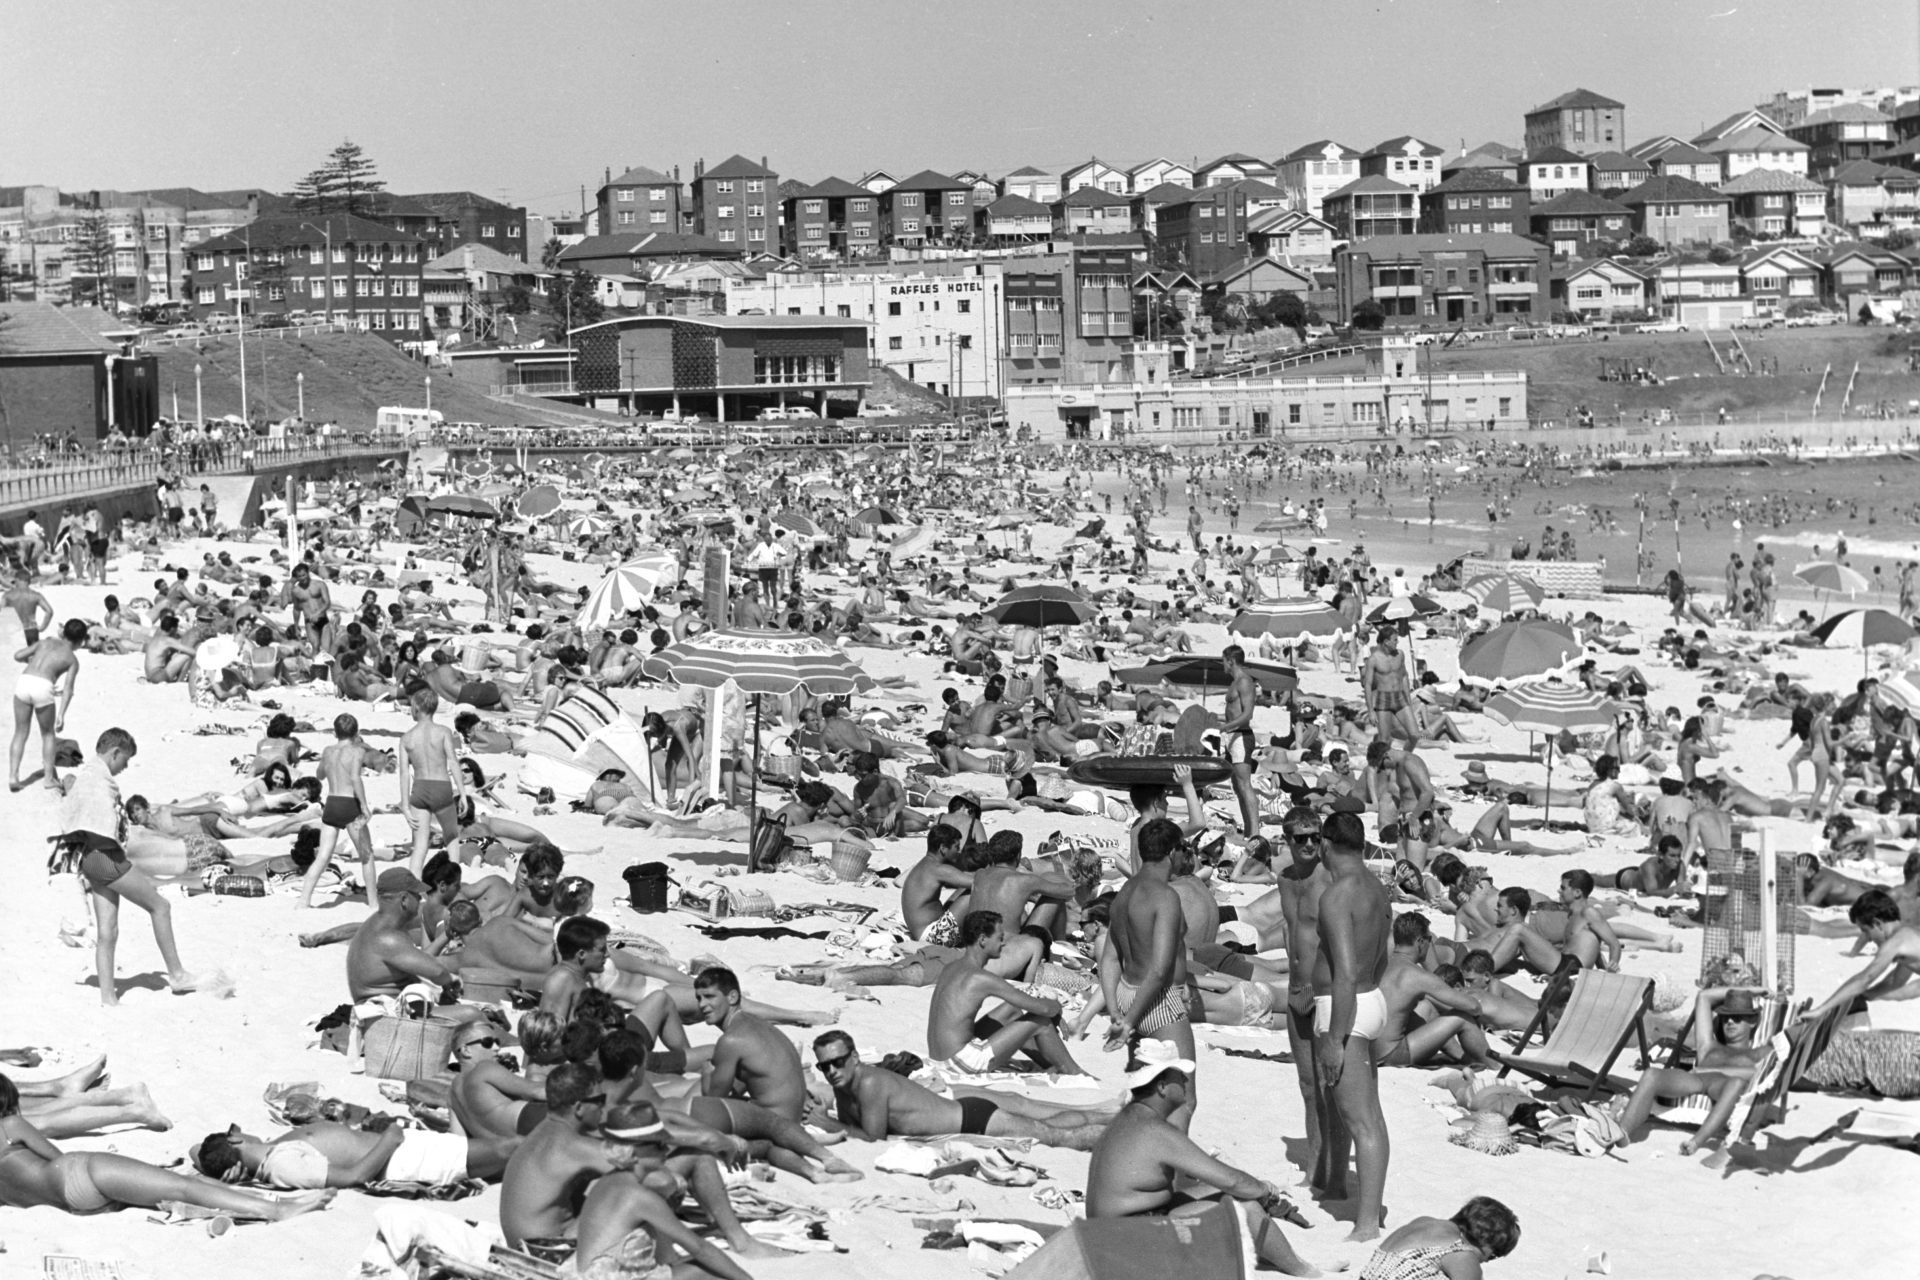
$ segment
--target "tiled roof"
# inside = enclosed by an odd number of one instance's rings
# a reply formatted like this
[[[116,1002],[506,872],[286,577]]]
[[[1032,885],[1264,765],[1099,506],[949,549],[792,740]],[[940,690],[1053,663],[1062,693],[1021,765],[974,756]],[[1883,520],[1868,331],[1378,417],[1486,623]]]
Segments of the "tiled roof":
[[[619,256],[625,256],[645,237],[641,234],[625,233],[587,236],[563,249],[560,255],[561,261]]]
[[[1299,281],[1302,287],[1311,287],[1311,278],[1306,271],[1270,257],[1250,256],[1217,272],[1203,282],[1208,287],[1224,286],[1262,267],[1267,267],[1287,273]]]
[[[1552,216],[1630,216],[1630,210],[1623,205],[1585,191],[1569,191],[1549,200],[1532,206],[1530,212],[1531,217]]]
[[[1097,207],[1130,206],[1130,199],[1123,195],[1109,192],[1093,187],[1081,187],[1070,193],[1055,203],[1057,207]]]
[[[985,210],[990,217],[1011,217],[1050,218],[1051,212],[1047,206],[1017,194],[1010,194],[999,198],[985,206]]]
[[[1245,153],[1229,153],[1218,157],[1204,165],[1198,167],[1197,172],[1205,171],[1228,165],[1244,169],[1270,170],[1272,166],[1267,162],[1256,157]]]
[[[1591,163],[1587,158],[1560,147],[1548,147],[1526,158],[1521,162],[1528,165],[1545,164],[1576,164],[1585,165]]]
[[[468,270],[468,254],[472,257],[471,268],[497,274],[538,275],[551,274],[540,267],[539,263],[529,263],[513,257],[481,242],[476,241],[458,246],[439,256],[426,265],[431,268],[455,271]]]
[[[805,188],[800,194],[803,198],[871,198],[874,193],[869,189],[836,177],[830,176],[814,186]]]
[[[1132,167],[1126,171],[1130,177],[1152,166],[1159,165],[1170,165],[1182,168],[1186,167],[1164,157],[1156,157]]]
[[[1364,176],[1347,184],[1323,197],[1323,201],[1343,198],[1358,194],[1413,193],[1413,188],[1377,174]]]
[[[1177,183],[1165,182],[1156,185],[1143,192],[1135,193],[1133,199],[1142,200],[1150,204],[1164,204],[1181,202],[1191,198],[1194,194],[1193,189]]]
[[[1354,160],[1359,158],[1361,153],[1350,147],[1329,139],[1321,139],[1303,145],[1290,152],[1284,157],[1284,161],[1325,159],[1328,148],[1334,148],[1337,152],[1336,159]]]
[[[1645,160],[1624,152],[1614,151],[1601,153],[1587,157],[1586,161],[1597,172],[1630,172],[1651,173],[1651,167]]]
[[[736,153],[711,168],[705,169],[698,180],[752,178],[773,178],[778,176],[775,172]]]
[[[1777,193],[1807,191],[1825,191],[1820,184],[1809,179],[1786,171],[1768,168],[1757,168],[1719,186],[1720,191],[1729,196],[1762,193]]]
[[[1657,157],[1651,157],[1650,162],[1665,166],[1671,164],[1690,165],[1709,164],[1717,166],[1720,162],[1719,156],[1690,144],[1680,143],[1659,152]]]
[[[441,215],[455,215],[468,209],[514,211],[517,207],[472,191],[416,193],[406,195],[395,195],[392,199],[409,201],[426,207]]]
[[[1658,202],[1727,203],[1729,198],[1712,188],[1692,179],[1673,175],[1656,175],[1620,196],[1620,203],[1631,206]]]
[[[1784,136],[1784,130],[1765,113],[1757,109],[1748,109],[1729,116],[1695,136],[1691,142],[1702,146],[1748,128],[1758,128]]]
[[[1463,192],[1512,191],[1527,191],[1527,187],[1510,176],[1504,169],[1470,167],[1457,170],[1441,182],[1428,190],[1428,194],[1437,194]]]
[[[1053,177],[1046,171],[1033,166],[1024,166],[1007,174],[1007,178],[1030,177]]]
[[[1914,182],[1918,176],[1912,172],[1867,160],[1856,160],[1841,167],[1834,175],[1832,182],[1843,185],[1872,185],[1888,181]]]
[[[116,345],[103,336],[105,332],[126,330],[124,324],[100,309],[91,307],[65,308],[46,303],[23,303],[0,305],[0,357],[105,352],[117,351]]]
[[[1716,154],[1744,151],[1773,151],[1777,152],[1810,151],[1808,145],[1776,131],[1757,126],[1748,126],[1704,145],[1704,150]]]
[[[1577,88],[1537,106],[1525,114],[1532,115],[1544,111],[1587,107],[1604,108],[1623,108],[1623,103],[1582,88]]]
[[[334,245],[361,243],[383,243],[420,244],[420,237],[369,219],[347,214],[307,215],[290,214],[260,217],[244,229],[213,238],[192,247],[195,252],[231,252],[252,249],[271,249],[324,244],[329,237]]]
[[[610,185],[621,186],[641,186],[674,185],[674,179],[665,174],[643,166],[636,166],[613,178]]]
[[[1418,154],[1424,156],[1444,156],[1445,149],[1410,135],[1400,135],[1381,142],[1364,154],[1369,157],[1384,154]]]
[[[965,190],[967,185],[945,175],[927,168],[895,184],[889,191],[904,191],[908,192],[927,191]]]

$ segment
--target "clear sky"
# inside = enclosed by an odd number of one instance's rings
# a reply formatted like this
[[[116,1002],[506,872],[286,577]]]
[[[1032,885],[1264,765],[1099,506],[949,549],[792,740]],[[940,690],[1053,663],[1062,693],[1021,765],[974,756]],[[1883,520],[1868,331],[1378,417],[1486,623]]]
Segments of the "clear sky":
[[[1246,151],[1270,160],[1324,135],[1361,148],[1406,132],[1449,147],[1519,141],[1525,109],[1579,85],[1625,102],[1630,136],[1693,132],[1782,88],[1920,84],[1920,19],[1913,0],[1619,0],[1582,6],[1554,0],[1087,0],[1068,6],[1041,0],[718,0],[699,4],[628,0],[331,0],[302,6],[270,0],[0,0],[0,184],[45,183],[72,190],[166,186],[288,188],[345,136],[362,145],[394,191],[469,189],[548,212],[574,209],[610,167],[712,164],[737,151],[805,181],[886,170],[1059,168],[1095,153],[1118,163]]]

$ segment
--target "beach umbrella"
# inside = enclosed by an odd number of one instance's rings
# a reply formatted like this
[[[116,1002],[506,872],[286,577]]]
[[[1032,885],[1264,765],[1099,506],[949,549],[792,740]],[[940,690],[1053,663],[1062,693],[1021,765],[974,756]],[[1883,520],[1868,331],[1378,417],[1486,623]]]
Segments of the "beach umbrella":
[[[1276,542],[1258,552],[1253,558],[1253,563],[1257,565],[1278,565],[1296,562],[1296,558],[1292,551],[1281,543]]]
[[[1920,719],[1920,676],[1912,671],[1906,671],[1882,680],[1876,688],[1876,695],[1882,703],[1900,708],[1909,716]]]
[[[762,717],[760,696],[764,694],[786,695],[803,686],[815,695],[863,692],[877,687],[875,682],[839,648],[808,634],[757,629],[707,632],[670,646],[642,662],[642,669],[650,675],[708,688],[719,688],[730,681],[755,698],[753,761],[758,762]],[[757,818],[758,767],[752,770],[752,790],[749,812]],[[748,871],[759,870],[753,861],[756,842],[749,838]]]
[[[1092,517],[1073,535],[1078,538],[1096,539],[1101,535],[1104,529],[1104,519],[1100,517]]]
[[[1492,572],[1478,575],[1465,584],[1463,590],[1480,607],[1504,614],[1539,606],[1544,599],[1545,592],[1530,579],[1508,572]]]
[[[829,485],[814,485],[808,486],[808,497],[817,500],[836,502],[846,501],[848,496],[844,491],[837,487]]]
[[[930,526],[920,526],[913,529],[891,544],[891,555],[903,559],[919,556],[932,548],[938,536],[938,531]]]
[[[717,499],[718,495],[703,488],[691,486],[679,490],[670,495],[670,500],[677,503],[694,503],[712,501]]]
[[[1228,629],[1232,634],[1253,638],[1271,636],[1282,639],[1295,639],[1303,636],[1318,639],[1334,637],[1350,630],[1348,620],[1331,606],[1315,597],[1274,601],[1242,610],[1229,622]]]
[[[998,514],[988,521],[988,527],[996,529],[1015,528],[1037,522],[1039,518],[1034,512],[1024,509],[1015,509]]]
[[[1544,734],[1547,739],[1546,764],[1546,819],[1550,824],[1552,771],[1556,739],[1559,733],[1583,729],[1611,727],[1617,709],[1616,704],[1581,686],[1556,681],[1525,684],[1501,693],[1488,700],[1484,707],[1487,714],[1498,722],[1527,732]]]
[[[1446,612],[1445,607],[1425,595],[1414,593],[1407,596],[1389,598],[1365,615],[1368,622],[1377,625],[1383,622],[1427,618]]]
[[[568,537],[576,539],[586,539],[601,536],[613,528],[613,522],[598,513],[592,512],[573,513],[561,522],[563,531]]]
[[[1917,634],[1915,628],[1884,608],[1851,609],[1834,616],[1815,627],[1811,634],[1823,644],[1832,647],[1858,647],[1863,651],[1863,671],[1868,663],[1867,651],[1874,645],[1902,645]]]
[[[493,474],[492,464],[481,459],[473,459],[458,467],[459,473],[471,479],[487,479]]]
[[[903,523],[898,514],[890,509],[879,506],[869,506],[854,516],[852,523],[858,526],[889,525]]]
[[[448,514],[465,517],[492,519],[499,519],[499,511],[490,503],[477,495],[451,493],[435,496],[428,501],[427,510],[430,514]]]
[[[1098,610],[1080,594],[1069,587],[1044,584],[1018,588],[1001,597],[986,612],[1004,625],[1040,628],[1078,625],[1094,618]]]
[[[650,600],[661,579],[656,575],[646,573],[623,564],[612,571],[593,588],[577,618],[577,625],[588,630],[608,627],[645,606]]]
[[[827,536],[819,525],[809,517],[797,511],[787,510],[776,514],[771,521],[776,526],[786,528],[806,539],[821,540]]]
[[[1584,650],[1580,641],[1567,624],[1542,620],[1507,622],[1466,642],[1460,651],[1460,668],[1463,675],[1491,682],[1514,682],[1544,675],[1562,668],[1579,656]]]
[[[556,511],[560,504],[560,495],[555,486],[544,484],[530,489],[517,500],[516,507],[519,514],[527,519],[536,519]]]
[[[194,662],[203,672],[216,673],[239,661],[241,653],[237,639],[232,634],[216,634],[201,642],[194,652]]]
[[[1185,688],[1226,689],[1231,683],[1222,658],[1216,655],[1188,655],[1136,668],[1112,670],[1114,682],[1134,687],[1149,687],[1163,683]],[[1298,676],[1293,668],[1275,664],[1244,662],[1242,666],[1260,688],[1277,695],[1287,695],[1298,687]]]
[[[1843,592],[1851,596],[1868,589],[1869,583],[1866,577],[1847,566],[1832,561],[1815,561],[1797,566],[1793,572],[1796,578],[1822,593],[1824,618],[1831,594]]]

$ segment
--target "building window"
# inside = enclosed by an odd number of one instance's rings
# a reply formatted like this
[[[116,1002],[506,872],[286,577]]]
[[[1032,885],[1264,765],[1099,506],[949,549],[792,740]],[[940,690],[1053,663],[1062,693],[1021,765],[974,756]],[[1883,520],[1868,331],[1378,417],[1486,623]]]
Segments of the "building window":
[[[1287,420],[1290,425],[1300,425],[1303,420],[1303,405],[1296,403],[1287,405]]]
[[[312,278],[309,282],[311,297],[318,299],[325,297],[326,281],[321,278]]]
[[[765,214],[765,205],[756,204],[747,206],[746,215],[750,218],[764,218]]]
[[[721,242],[730,243],[735,242],[737,238],[737,232],[732,228],[721,228],[718,233],[718,238]]]
[[[849,305],[841,304],[836,306],[836,315],[841,318],[851,318],[851,309]]]
[[[1232,411],[1230,406],[1222,405],[1217,408],[1217,425],[1224,428],[1232,426]]]
[[[496,227],[492,224],[482,224],[480,228],[480,236],[484,239],[496,238]]]
[[[734,190],[734,185],[731,181],[723,180],[718,180],[715,185],[715,189],[718,194],[729,195],[733,194]]]
[[[765,239],[765,232],[763,227],[750,227],[748,233],[750,242],[763,242]]]
[[[968,314],[971,310],[971,299],[963,298],[956,300],[956,307],[958,312],[962,314]]]
[[[947,204],[954,206],[961,206],[967,204],[967,197],[965,192],[956,191],[954,192],[949,192],[947,198]]]
[[[1381,419],[1381,407],[1378,403],[1369,401],[1360,401],[1353,405],[1353,414],[1355,422],[1366,423],[1378,423]]]
[[[764,190],[764,180],[760,179],[750,179],[746,181],[746,189],[747,193],[752,194],[762,193]]]
[[[635,198],[635,193],[633,189],[629,188],[622,188],[617,190],[616,197],[619,202],[632,202]]]
[[[667,196],[667,189],[663,187],[654,187],[649,189],[648,195],[650,203],[665,203]]]
[[[212,305],[216,300],[216,290],[210,287],[198,289],[195,298],[200,305]]]
[[[521,238],[522,229],[520,225],[516,223],[509,226],[507,230],[507,237],[511,239],[514,238]]]
[[[920,222],[916,219],[904,219],[902,223],[902,231],[906,234],[914,234],[919,232],[920,228]]]
[[[871,211],[871,201],[866,199],[855,199],[850,202],[850,212],[857,214],[867,213]]]
[[[631,211],[620,211],[617,216],[617,223],[622,226],[634,224],[634,213]]]
[[[871,223],[865,222],[857,222],[852,225],[852,235],[859,238],[870,238],[872,232]]]
[[[902,304],[897,301],[887,303],[888,309],[887,314],[890,316],[900,316],[902,313]]]
[[[649,213],[649,223],[652,225],[665,225],[667,218],[666,211],[662,210],[651,210]],[[623,213],[623,217],[628,216]]]
[[[321,265],[323,262],[323,251],[322,247],[317,245],[308,247],[308,263],[311,265]]]
[[[716,216],[722,219],[730,219],[734,217],[734,205],[719,205],[716,209]]]
[[[820,200],[808,200],[803,202],[802,206],[804,212],[812,214],[821,214],[824,210],[824,201]]]

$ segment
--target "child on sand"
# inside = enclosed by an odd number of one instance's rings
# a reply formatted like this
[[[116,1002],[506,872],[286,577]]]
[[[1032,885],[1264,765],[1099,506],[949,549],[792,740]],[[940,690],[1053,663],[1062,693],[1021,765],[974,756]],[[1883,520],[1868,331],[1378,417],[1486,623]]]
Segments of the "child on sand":
[[[319,772],[327,793],[322,812],[322,835],[320,848],[303,882],[300,907],[312,907],[312,894],[331,861],[340,832],[346,831],[361,856],[363,887],[369,907],[373,905],[375,860],[367,822],[369,808],[364,787],[365,744],[359,739],[359,725],[353,714],[341,713],[334,721],[335,742],[321,752]]]

